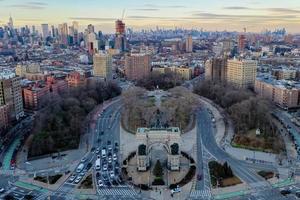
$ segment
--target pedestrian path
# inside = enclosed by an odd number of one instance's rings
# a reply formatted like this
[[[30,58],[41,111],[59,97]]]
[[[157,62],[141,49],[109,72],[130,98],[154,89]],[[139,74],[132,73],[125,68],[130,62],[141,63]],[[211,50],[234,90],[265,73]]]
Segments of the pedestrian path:
[[[11,162],[13,155],[14,152],[16,148],[20,143],[20,138],[17,138],[10,146],[5,155],[3,161],[3,170],[10,170]]]
[[[190,197],[190,198],[203,199],[207,200],[211,199],[212,195],[211,196],[211,191],[209,190],[195,190],[191,192]]]
[[[39,192],[46,193],[48,192],[48,190],[44,188],[36,186],[37,185],[32,185],[32,184],[20,181],[18,181],[14,183],[14,185],[19,187],[31,190],[35,190]]]
[[[139,195],[132,189],[128,188],[102,188],[98,189],[98,194],[101,196],[135,196]]]

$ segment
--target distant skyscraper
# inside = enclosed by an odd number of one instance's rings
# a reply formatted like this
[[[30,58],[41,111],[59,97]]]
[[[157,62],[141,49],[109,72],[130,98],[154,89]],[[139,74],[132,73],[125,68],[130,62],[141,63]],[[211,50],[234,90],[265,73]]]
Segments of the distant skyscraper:
[[[34,25],[32,27],[32,34],[35,35],[36,33],[36,29]]]
[[[239,35],[238,40],[238,50],[239,52],[243,52],[245,50],[246,44],[246,38],[244,34],[240,34],[242,35]]]
[[[193,52],[193,40],[191,35],[189,35],[186,39],[186,52],[189,53]]]
[[[48,24],[43,24],[41,25],[42,29],[42,36],[44,40],[49,36],[49,28]]]
[[[93,25],[91,24],[89,24],[88,27],[88,32],[90,33],[94,33],[95,31],[95,29]]]
[[[115,47],[113,48],[118,49],[121,51],[125,51],[126,49],[126,44],[127,46],[126,42],[125,27],[125,22],[124,24],[121,20],[117,20],[115,23],[116,28],[115,43]]]
[[[60,43],[66,45],[68,45],[68,27],[67,23],[62,23],[64,24],[60,24],[59,27]]]
[[[257,61],[251,60],[233,59],[227,61],[227,82],[232,84],[237,87],[246,88],[253,87],[255,82],[257,70]]]
[[[121,35],[125,34],[125,22],[124,24],[121,20],[117,20],[115,23],[116,32],[117,36],[119,34],[123,34]]]
[[[125,57],[125,73],[126,77],[130,80],[138,80],[146,77],[150,74],[151,68],[150,61],[150,57],[149,55],[141,54],[131,54],[129,57],[129,55]]]
[[[12,17],[10,16],[8,24],[8,26],[11,30],[14,29],[14,25]]]
[[[93,64],[94,76],[103,78],[110,79],[112,78],[112,59],[111,55],[102,53],[98,53],[93,56]]]
[[[55,38],[56,36],[56,34],[54,25],[52,25],[51,28],[52,37]]]

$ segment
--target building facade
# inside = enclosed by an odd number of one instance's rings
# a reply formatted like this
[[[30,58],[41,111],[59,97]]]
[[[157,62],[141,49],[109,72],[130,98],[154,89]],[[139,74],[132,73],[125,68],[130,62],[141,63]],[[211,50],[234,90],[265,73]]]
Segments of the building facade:
[[[205,80],[215,81],[220,82],[224,82],[226,81],[227,71],[227,59],[223,58],[212,58],[214,59],[210,59],[205,62]]]
[[[259,95],[263,97],[268,99],[273,102],[277,105],[285,109],[296,108],[300,107],[300,83],[298,82],[294,82],[282,80],[275,80],[270,78],[258,77],[255,82],[255,92]]]
[[[244,88],[249,88],[254,87],[257,71],[257,61],[251,60],[237,59],[227,60],[227,76],[226,81],[231,84],[237,87]]]
[[[33,85],[23,89],[24,106],[25,108],[26,109],[34,111],[41,109],[42,107],[46,105],[49,100],[50,93],[49,88],[47,85],[34,84],[36,85]]]
[[[7,105],[9,108],[9,112],[8,110],[10,120],[17,120],[21,117],[24,116],[23,104],[22,97],[21,82],[20,84],[21,79],[20,78],[15,76],[15,74],[11,73],[7,74],[0,74],[0,106]]]
[[[94,76],[110,80],[111,78],[112,80],[112,56],[108,54],[102,54],[98,53],[93,56],[93,66]]]
[[[130,80],[138,80],[146,77],[149,76],[151,69],[150,60],[150,56],[145,54],[130,54],[132,55],[127,55],[125,58],[125,73],[126,77]]]

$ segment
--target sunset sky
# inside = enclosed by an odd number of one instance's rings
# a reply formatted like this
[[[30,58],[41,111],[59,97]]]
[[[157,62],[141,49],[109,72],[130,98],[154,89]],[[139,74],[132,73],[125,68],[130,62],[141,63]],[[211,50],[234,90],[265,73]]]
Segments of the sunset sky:
[[[180,27],[187,28],[203,28],[207,30],[229,30],[242,31],[243,27],[252,32],[259,32],[265,29],[272,29],[286,27],[289,32],[300,33],[300,0],[34,0],[0,0],[0,25],[7,23],[10,13],[12,16],[16,26],[26,25],[39,25],[43,23],[55,24],[77,20],[82,26],[82,27],[90,23],[96,25],[97,29],[101,29],[105,32],[112,32],[114,27],[114,20],[122,16],[123,9],[126,10],[125,20],[126,25],[135,29],[149,29],[157,26],[168,28]]]

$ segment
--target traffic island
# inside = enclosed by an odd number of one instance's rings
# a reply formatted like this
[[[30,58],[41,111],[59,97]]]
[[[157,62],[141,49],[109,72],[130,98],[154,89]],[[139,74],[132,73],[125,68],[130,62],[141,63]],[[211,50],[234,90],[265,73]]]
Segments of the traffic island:
[[[222,187],[234,186],[242,183],[242,182],[239,178],[234,175],[232,171],[230,166],[229,166],[226,161],[223,165],[215,161],[211,161],[208,165],[209,165],[210,176],[211,184],[213,188]]]

